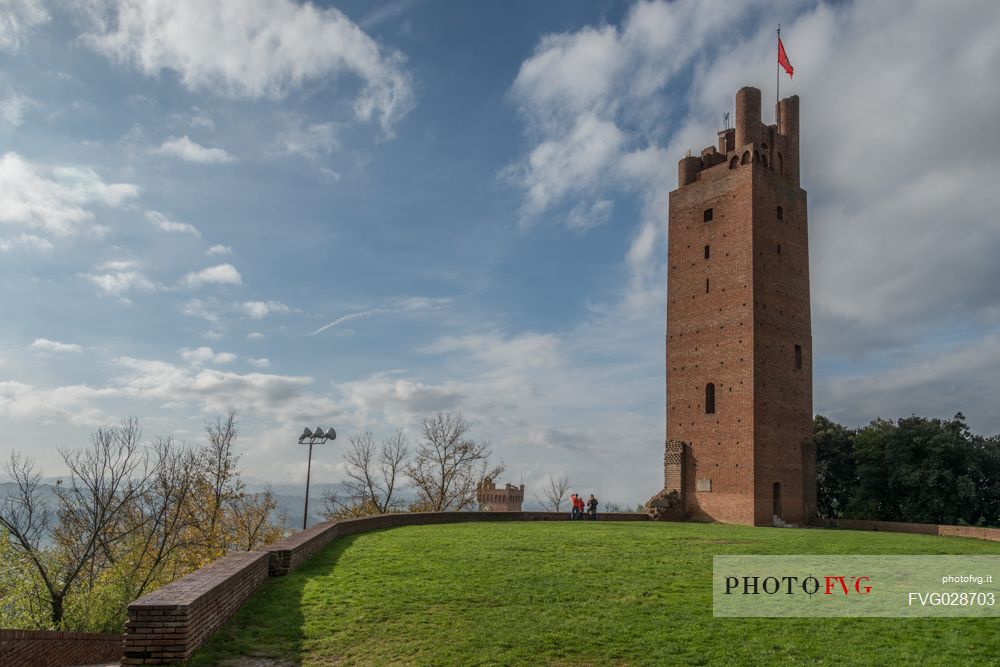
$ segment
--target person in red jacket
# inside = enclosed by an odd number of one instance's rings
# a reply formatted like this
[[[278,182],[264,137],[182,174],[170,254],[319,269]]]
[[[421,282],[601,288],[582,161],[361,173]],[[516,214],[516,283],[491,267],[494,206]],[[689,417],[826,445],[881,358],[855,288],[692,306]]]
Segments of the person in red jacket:
[[[578,501],[579,499],[576,493],[572,493],[570,497],[571,505],[571,520],[575,520],[579,518],[579,510]]]

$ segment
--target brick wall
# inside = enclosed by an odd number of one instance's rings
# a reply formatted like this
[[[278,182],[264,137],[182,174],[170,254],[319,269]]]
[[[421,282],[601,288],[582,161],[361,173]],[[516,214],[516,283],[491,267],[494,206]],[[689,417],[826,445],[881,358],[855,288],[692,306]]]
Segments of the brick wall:
[[[130,604],[129,619],[126,625],[123,665],[152,665],[169,664],[186,659],[216,630],[237,611],[268,575],[281,576],[300,566],[306,560],[338,537],[353,534],[401,526],[486,521],[557,521],[569,519],[569,513],[527,512],[444,512],[395,514],[322,523],[295,534],[263,551],[231,554]],[[598,513],[599,520],[646,521],[650,517],[640,513]]]
[[[111,634],[61,632],[45,631],[0,630],[0,667],[66,667],[77,665],[98,664],[118,661],[122,654],[123,639],[121,635]]]
[[[143,597],[129,605],[122,665],[146,665],[167,664],[188,658],[217,629],[240,608],[245,601],[268,576],[269,554],[265,551],[231,553],[206,566]]]
[[[814,523],[820,526],[839,529],[924,534],[973,538],[991,541],[1000,541],[1000,528],[989,528],[969,526],[929,524],[846,519],[833,519],[817,518]]]

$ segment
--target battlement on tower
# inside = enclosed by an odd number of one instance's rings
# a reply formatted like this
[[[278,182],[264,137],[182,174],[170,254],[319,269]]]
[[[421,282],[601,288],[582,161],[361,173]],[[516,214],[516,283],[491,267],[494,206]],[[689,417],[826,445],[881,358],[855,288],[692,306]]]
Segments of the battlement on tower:
[[[489,477],[485,477],[477,486],[477,501],[479,505],[480,511],[521,511],[524,498],[524,485],[517,486],[507,483],[504,488],[498,488],[495,482]]]
[[[763,124],[761,118],[761,93],[759,89],[747,86],[740,89],[736,96],[735,127],[718,131],[718,145],[705,148],[699,156],[689,155],[680,159],[678,166],[678,188],[682,188],[704,178],[709,170],[734,170],[749,165],[756,164],[790,180],[792,184],[799,186],[799,99],[797,95],[780,100],[776,105],[775,115],[777,123],[769,125]]]

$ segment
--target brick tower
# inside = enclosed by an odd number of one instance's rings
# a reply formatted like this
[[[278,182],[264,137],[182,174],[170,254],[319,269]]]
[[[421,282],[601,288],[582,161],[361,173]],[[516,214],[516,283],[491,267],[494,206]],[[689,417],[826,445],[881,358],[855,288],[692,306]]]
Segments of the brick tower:
[[[808,523],[815,513],[815,454],[810,442],[812,430],[812,369],[806,192],[799,186],[799,99],[795,95],[776,104],[777,125],[761,124],[761,91],[745,86],[736,94],[735,127],[718,132],[718,145],[680,159],[677,189],[670,193],[668,234],[667,401],[665,492],[673,491],[680,513],[690,519],[759,525]]]

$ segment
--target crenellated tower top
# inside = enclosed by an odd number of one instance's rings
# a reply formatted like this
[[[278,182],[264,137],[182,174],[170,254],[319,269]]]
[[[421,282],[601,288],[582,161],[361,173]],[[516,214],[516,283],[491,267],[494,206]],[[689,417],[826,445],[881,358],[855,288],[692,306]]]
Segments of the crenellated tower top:
[[[740,89],[736,96],[735,127],[718,131],[718,146],[709,146],[702,151],[700,156],[686,156],[678,162],[678,187],[682,188],[700,179],[704,171],[715,168],[726,169],[736,169],[748,164],[757,163],[778,175],[786,177],[795,185],[799,185],[799,99],[797,95],[780,100],[776,105],[776,124],[764,125],[761,120],[761,93],[759,89],[747,86]]]

